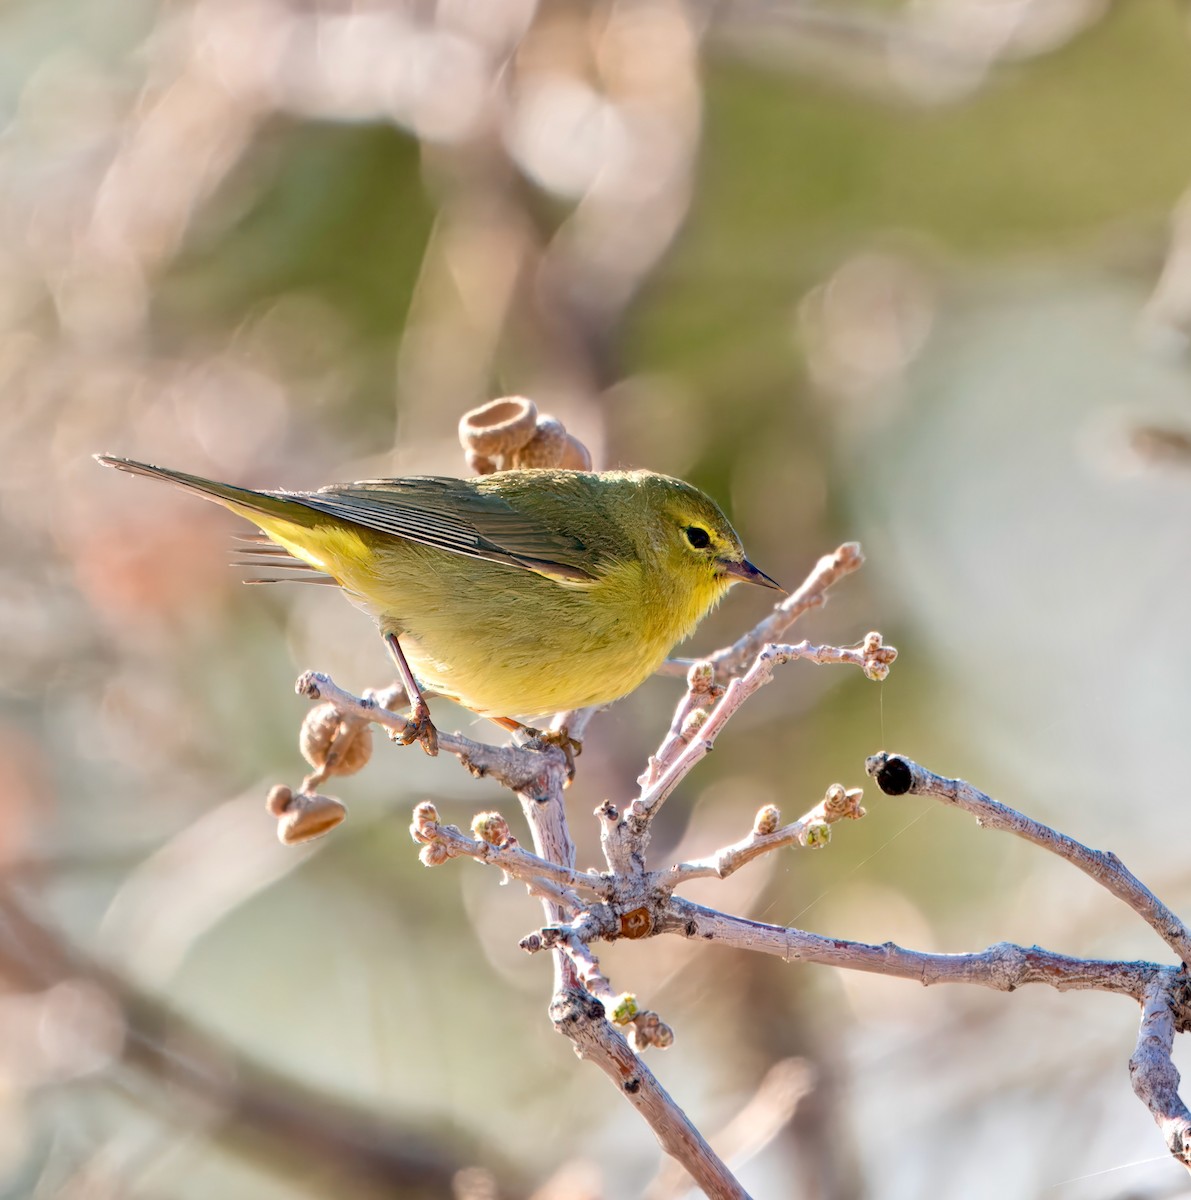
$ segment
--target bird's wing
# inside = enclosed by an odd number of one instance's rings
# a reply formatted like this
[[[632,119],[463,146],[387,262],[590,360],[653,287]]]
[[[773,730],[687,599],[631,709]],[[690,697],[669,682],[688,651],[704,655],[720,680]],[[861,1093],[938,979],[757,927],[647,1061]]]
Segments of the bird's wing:
[[[551,528],[492,493],[478,490],[467,481],[441,477],[370,480],[326,487],[314,493],[286,493],[284,497],[335,518],[452,553],[522,567],[574,587],[594,583],[598,576],[591,570],[591,556],[582,540],[566,532]]]

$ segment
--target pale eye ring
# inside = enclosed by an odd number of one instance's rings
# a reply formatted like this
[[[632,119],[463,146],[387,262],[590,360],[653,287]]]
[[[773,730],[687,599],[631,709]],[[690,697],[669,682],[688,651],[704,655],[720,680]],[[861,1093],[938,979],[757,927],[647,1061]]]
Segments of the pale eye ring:
[[[711,544],[711,539],[707,530],[697,526],[689,526],[684,531],[687,541],[693,548],[700,549],[706,548]]]

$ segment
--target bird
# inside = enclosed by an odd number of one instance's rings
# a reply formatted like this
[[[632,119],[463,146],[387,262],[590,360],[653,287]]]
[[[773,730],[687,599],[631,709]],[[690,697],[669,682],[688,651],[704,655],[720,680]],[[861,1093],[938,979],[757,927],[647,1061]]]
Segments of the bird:
[[[257,526],[246,564],[278,572],[255,583],[300,580],[334,583],[375,620],[411,702],[411,713],[401,741],[418,741],[428,753],[437,753],[437,735],[424,693],[446,697],[509,730],[539,731],[521,722],[565,710],[607,704],[631,692],[654,671],[737,582],[784,590],[746,558],[740,538],[713,499],[686,481],[644,470],[598,472],[539,468],[507,470],[472,478],[413,476],[333,484],[315,491],[255,490],[121,457],[97,453],[99,463],[127,473],[160,479],[227,508]]]

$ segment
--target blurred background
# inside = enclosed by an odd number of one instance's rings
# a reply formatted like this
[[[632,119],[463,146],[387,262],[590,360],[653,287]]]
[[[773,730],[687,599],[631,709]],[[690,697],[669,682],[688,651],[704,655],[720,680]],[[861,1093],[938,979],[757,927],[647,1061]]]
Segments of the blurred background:
[[[863,757],[886,746],[976,785],[1126,862],[1174,908],[1188,910],[1191,509],[1191,23],[1174,0],[722,0],[172,0],[13,0],[0,11],[0,762],[0,1196],[104,1198],[615,1197],[671,1195],[650,1130],[548,1025],[550,964],[516,949],[541,913],[522,891],[463,861],[427,873],[405,831],[413,803],[431,798],[452,822],[497,805],[521,828],[515,801],[443,759],[380,742],[366,771],[335,783],[350,819],[304,850],[279,846],[262,801],[272,783],[300,781],[298,671],[317,667],[354,690],[390,682],[372,625],[330,589],[243,588],[225,553],[238,522],[220,510],[96,467],[93,452],[124,454],[256,486],[309,487],[368,475],[465,470],[453,430],[463,410],[503,393],[529,394],[589,445],[599,466],[644,466],[689,478],[725,502],[755,561],[790,587],[841,540],[861,540],[869,563],[794,635],[849,644],[876,627],[902,652],[888,683],[795,663],[748,705],[663,814],[655,860],[704,854],[745,834],[761,802],[794,819],[832,783],[863,784]],[[676,1046],[649,1062],[703,1132],[714,1134],[745,1107],[775,1135],[739,1169],[757,1197],[1172,1197],[1189,1190],[1127,1082],[1137,1009],[1103,994],[934,989],[658,939],[603,948],[604,969],[675,1028]],[[841,936],[958,952],[1006,939],[1088,956],[1169,959],[1149,930],[1070,867],[922,800],[873,796],[820,853],[785,852],[691,896],[734,912]],[[658,678],[593,722],[570,798],[581,866],[599,861],[593,806],[625,797],[668,722],[679,684]],[[686,650],[721,646],[764,615],[765,596],[735,592]],[[439,724],[488,737],[493,729],[449,708]]]

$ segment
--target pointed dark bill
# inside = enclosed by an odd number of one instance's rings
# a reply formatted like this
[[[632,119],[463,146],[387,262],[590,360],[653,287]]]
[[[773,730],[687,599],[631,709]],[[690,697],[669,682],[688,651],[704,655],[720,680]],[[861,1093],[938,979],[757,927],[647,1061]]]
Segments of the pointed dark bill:
[[[774,580],[756,567],[746,559],[742,560],[719,559],[718,563],[722,573],[743,581],[785,592],[784,588]]]

